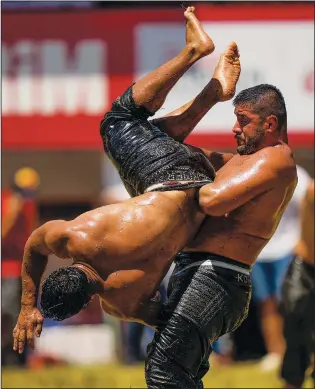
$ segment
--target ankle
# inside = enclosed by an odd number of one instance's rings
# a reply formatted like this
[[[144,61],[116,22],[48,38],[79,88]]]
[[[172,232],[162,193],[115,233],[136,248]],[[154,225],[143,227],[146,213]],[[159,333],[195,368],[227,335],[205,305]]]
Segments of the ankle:
[[[193,43],[188,43],[183,50],[184,55],[190,60],[190,64],[192,64],[209,54],[211,52],[211,48],[207,45],[203,43],[199,43],[191,42]]]
[[[202,57],[199,52],[197,47],[196,44],[192,43],[188,43],[184,48],[181,53],[185,58],[187,60],[188,58],[188,65],[192,65]]]
[[[219,95],[222,88],[220,83],[217,79],[213,78],[211,78],[211,79],[204,89],[205,91],[206,98],[208,103],[208,105],[210,101],[213,105],[219,102],[220,100]]]

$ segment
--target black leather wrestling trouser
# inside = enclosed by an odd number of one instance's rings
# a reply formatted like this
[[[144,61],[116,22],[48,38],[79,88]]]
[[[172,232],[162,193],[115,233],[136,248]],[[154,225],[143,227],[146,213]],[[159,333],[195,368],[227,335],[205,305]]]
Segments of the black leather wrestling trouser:
[[[214,254],[202,253],[179,253],[175,261],[176,265],[169,282],[167,301],[164,305],[159,320],[159,325],[152,342],[148,347],[148,355],[145,368],[147,386],[152,389],[175,388],[191,389],[203,388],[202,379],[209,369],[209,357],[212,350],[211,344],[221,336],[238,328],[247,316],[251,294],[250,266]]]
[[[284,318],[284,335],[286,343],[286,350],[283,361],[281,372],[282,378],[288,383],[296,387],[301,387],[305,377],[305,373],[311,362],[311,355],[315,353],[315,296],[314,285],[315,267],[302,261],[299,257],[295,257],[289,267],[285,277],[282,289],[282,297],[281,308]],[[315,376],[313,370],[313,378]]]
[[[101,135],[105,151],[117,169],[130,195],[134,196],[149,191],[159,191],[185,189],[202,186],[213,181],[215,174],[213,167],[203,153],[191,151],[187,146],[171,138],[146,119],[152,115],[143,107],[137,107],[133,99],[132,86],[113,103],[111,111],[106,114],[104,119],[101,123]]]

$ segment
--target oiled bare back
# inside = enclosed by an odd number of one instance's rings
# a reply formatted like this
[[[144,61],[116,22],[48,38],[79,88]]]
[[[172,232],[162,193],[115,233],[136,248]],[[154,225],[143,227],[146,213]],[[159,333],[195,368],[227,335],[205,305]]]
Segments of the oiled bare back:
[[[197,206],[194,212],[187,213],[188,204],[193,203],[193,198],[184,192],[172,192],[168,193],[149,193],[122,203],[101,207],[83,214],[72,221],[68,222],[66,228],[69,239],[67,247],[74,259],[83,256],[103,275],[116,269],[128,269],[133,261],[137,263],[148,260],[151,256],[175,254],[185,244],[185,240],[198,229]]]
[[[122,312],[126,311],[124,304],[129,305],[150,298],[154,293],[169,267],[174,256],[183,249],[188,240],[195,234],[203,220],[205,216],[198,211],[194,193],[195,189],[184,191],[176,191],[161,193],[148,193],[121,203],[99,208],[85,213],[71,221],[65,222],[46,238],[51,241],[50,247],[54,246],[56,255],[72,257],[75,263],[82,262],[91,265],[105,281],[105,294],[99,296],[104,298],[108,304]],[[61,239],[64,244],[60,244]]]

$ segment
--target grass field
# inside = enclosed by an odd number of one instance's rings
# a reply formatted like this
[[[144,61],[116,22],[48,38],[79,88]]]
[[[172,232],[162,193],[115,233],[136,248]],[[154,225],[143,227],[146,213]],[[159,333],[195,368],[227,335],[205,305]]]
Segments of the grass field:
[[[143,366],[104,365],[105,366],[70,366],[54,368],[47,368],[36,370],[28,370],[6,369],[2,369],[2,388],[145,388],[144,374],[144,370]],[[205,388],[282,388],[282,383],[277,377],[277,373],[264,373],[260,372],[256,364],[250,363],[238,363],[228,367],[220,366],[214,366],[204,379],[204,384]],[[312,388],[313,384],[311,380],[307,380],[305,388]]]

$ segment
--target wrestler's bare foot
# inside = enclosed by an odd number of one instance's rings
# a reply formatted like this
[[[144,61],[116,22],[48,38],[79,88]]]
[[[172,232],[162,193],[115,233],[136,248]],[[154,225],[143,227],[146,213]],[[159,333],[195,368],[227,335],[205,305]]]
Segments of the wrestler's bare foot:
[[[218,81],[218,90],[217,94],[218,100],[222,102],[230,99],[234,96],[237,82],[239,78],[241,70],[238,47],[236,43],[232,42],[228,47],[225,52],[221,54],[220,58],[213,75],[212,79]]]
[[[215,48],[213,41],[209,37],[205,32],[202,27],[199,21],[194,13],[196,7],[188,7],[184,13],[184,15],[187,21],[186,26],[186,47],[193,51],[193,52],[199,59],[213,52]]]

